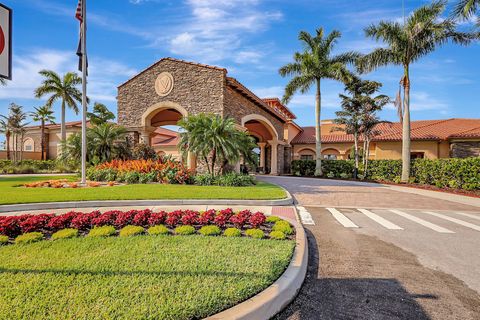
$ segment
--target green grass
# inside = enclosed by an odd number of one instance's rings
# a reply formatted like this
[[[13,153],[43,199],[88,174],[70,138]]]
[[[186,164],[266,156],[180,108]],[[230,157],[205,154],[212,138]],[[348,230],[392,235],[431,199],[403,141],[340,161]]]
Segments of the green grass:
[[[70,201],[103,200],[134,200],[157,199],[250,199],[254,200],[275,199],[281,199],[286,197],[284,190],[275,185],[259,181],[256,186],[244,187],[230,187],[183,185],[141,184],[110,187],[70,189],[34,188],[15,187],[26,183],[36,181],[55,179],[63,179],[76,180],[76,176],[48,177],[43,176],[37,177],[0,177],[0,204]]]
[[[294,241],[259,240],[244,238],[206,237],[196,235],[188,237],[172,236],[157,237],[153,236],[66,239],[55,241],[46,241],[25,245],[10,245],[0,247],[0,319],[199,319],[218,312],[245,300],[266,288],[280,276],[288,264],[295,245]]]

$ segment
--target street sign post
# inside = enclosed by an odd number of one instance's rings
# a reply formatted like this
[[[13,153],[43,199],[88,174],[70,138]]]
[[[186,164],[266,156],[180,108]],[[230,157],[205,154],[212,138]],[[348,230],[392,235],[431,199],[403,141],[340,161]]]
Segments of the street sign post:
[[[11,80],[12,78],[12,10],[0,3],[0,77]]]

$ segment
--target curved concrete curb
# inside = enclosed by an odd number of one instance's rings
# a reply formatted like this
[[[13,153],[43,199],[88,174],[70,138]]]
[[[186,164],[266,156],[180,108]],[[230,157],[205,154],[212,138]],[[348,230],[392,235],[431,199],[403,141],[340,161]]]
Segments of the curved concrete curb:
[[[216,200],[204,199],[192,200],[188,199],[182,200],[112,200],[60,202],[35,203],[6,205],[0,205],[0,213],[20,211],[41,210],[57,209],[80,208],[103,207],[144,206],[164,206],[187,205],[234,205],[257,206],[285,206],[293,204],[293,200],[289,192],[285,190],[288,198],[273,200]]]
[[[266,289],[253,297],[231,308],[209,317],[205,320],[235,319],[242,320],[266,320],[271,318],[285,308],[297,295],[302,285],[306,275],[308,260],[308,246],[305,232],[302,226],[299,222],[286,219],[296,227],[296,245],[291,262],[286,270],[279,279]]]

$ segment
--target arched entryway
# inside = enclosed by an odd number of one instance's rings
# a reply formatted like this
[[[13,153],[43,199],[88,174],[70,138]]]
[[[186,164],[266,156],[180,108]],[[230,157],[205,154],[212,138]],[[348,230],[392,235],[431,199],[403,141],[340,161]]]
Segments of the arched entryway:
[[[241,124],[251,135],[255,137],[258,146],[260,150],[259,159],[259,168],[260,172],[276,175],[279,173],[278,166],[278,147],[280,143],[278,136],[279,136],[273,125],[268,119],[261,115],[255,114],[251,114],[242,118]]]

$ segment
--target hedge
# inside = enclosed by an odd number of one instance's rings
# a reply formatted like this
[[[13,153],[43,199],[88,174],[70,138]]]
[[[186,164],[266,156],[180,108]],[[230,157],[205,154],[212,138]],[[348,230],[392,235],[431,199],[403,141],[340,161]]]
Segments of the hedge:
[[[410,182],[413,183],[432,185],[441,188],[449,188],[469,190],[476,190],[480,189],[480,157],[460,159],[455,158],[445,159],[418,159],[412,160]],[[400,182],[402,164],[400,160],[370,160],[368,166],[368,174],[363,178],[368,179],[381,181]],[[351,177],[354,169],[354,162],[351,160],[323,160],[322,167],[325,175],[332,178],[344,178]],[[315,169],[315,160],[296,160],[292,162],[292,170],[293,174],[301,176],[313,176]],[[360,167],[360,174],[364,175],[363,167]]]
[[[69,163],[65,164],[58,161],[52,160],[23,160],[15,163],[10,160],[0,160],[0,173],[5,174],[27,174],[42,173],[73,172],[77,169]]]

